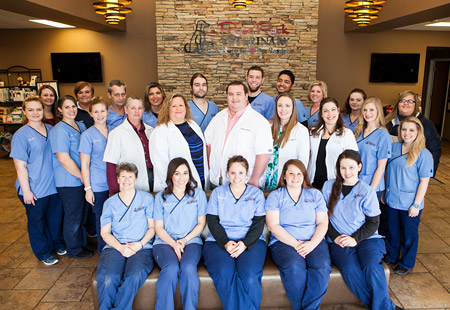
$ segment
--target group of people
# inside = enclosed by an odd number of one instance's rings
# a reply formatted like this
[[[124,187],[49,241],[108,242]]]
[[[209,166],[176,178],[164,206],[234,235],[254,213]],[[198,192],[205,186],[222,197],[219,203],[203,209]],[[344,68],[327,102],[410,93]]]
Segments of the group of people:
[[[208,81],[202,73],[195,73],[190,80],[192,100],[176,93],[168,99],[161,84],[151,83],[146,87],[144,99],[127,95],[125,82],[112,80],[108,86],[109,105],[102,97],[94,97],[94,87],[85,81],[75,85],[75,98],[69,95],[58,98],[52,86],[43,86],[38,94],[24,99],[23,110],[28,122],[13,136],[11,155],[17,171],[17,193],[26,209],[31,247],[36,257],[47,265],[57,264],[58,260],[54,253],[82,259],[90,257],[95,250],[101,253],[97,273],[100,309],[130,309],[135,295],[156,262],[162,270],[157,283],[157,309],[174,309],[173,299],[178,282],[184,310],[197,308],[199,284],[196,266],[202,256],[225,309],[259,309],[262,296],[261,277],[267,249],[263,231],[265,223],[271,233],[269,248],[280,273],[288,297],[294,309],[318,309],[326,291],[332,262],[340,269],[349,288],[368,309],[398,309],[389,297],[381,259],[399,274],[404,274],[414,267],[418,241],[418,229],[429,179],[436,171],[440,155],[440,139],[432,123],[420,115],[418,95],[410,91],[403,92],[385,122],[382,104],[378,97],[367,97],[362,89],[354,89],[348,97],[343,114],[336,99],[327,96],[327,85],[322,81],[314,81],[309,88],[310,106],[306,107],[290,91],[296,79],[290,70],[281,71],[276,82],[278,95],[272,98],[261,91],[265,72],[258,65],[247,70],[246,84],[239,81],[230,82],[226,89],[228,107],[221,112],[212,101],[206,100]],[[86,233],[97,236],[97,249],[87,242]],[[210,232],[204,243],[200,236],[207,223]],[[262,190],[271,191],[266,200]],[[208,200],[204,191],[212,189]]]

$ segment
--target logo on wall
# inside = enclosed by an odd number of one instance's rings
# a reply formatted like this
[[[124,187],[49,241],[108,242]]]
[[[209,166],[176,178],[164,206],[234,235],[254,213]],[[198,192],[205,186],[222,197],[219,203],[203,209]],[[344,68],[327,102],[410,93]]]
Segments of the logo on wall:
[[[285,25],[275,26],[269,21],[258,22],[248,27],[240,27],[235,23],[230,21],[220,22],[216,25],[212,25],[203,20],[199,20],[196,24],[194,33],[193,33],[189,42],[184,45],[184,52],[191,54],[203,55],[232,54],[236,55],[243,54],[288,54],[288,42],[289,38],[287,36],[290,32],[286,30]]]

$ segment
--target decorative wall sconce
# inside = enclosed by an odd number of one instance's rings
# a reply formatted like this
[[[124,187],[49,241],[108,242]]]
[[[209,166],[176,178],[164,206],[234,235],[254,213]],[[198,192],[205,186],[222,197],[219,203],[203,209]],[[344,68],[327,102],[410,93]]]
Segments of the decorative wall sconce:
[[[349,14],[347,16],[357,23],[358,26],[366,26],[374,19],[378,18],[379,11],[383,8],[382,4],[384,4],[387,0],[365,0],[359,1],[355,0],[346,2],[346,7],[343,11]]]
[[[247,4],[250,4],[254,2],[253,0],[229,0],[233,3],[232,4],[234,7],[239,9],[246,8]]]
[[[132,3],[132,0],[100,0],[92,4],[95,9],[95,13],[105,16],[105,21],[109,24],[115,24],[113,25],[119,24],[120,20],[126,20],[126,14],[131,13],[132,9],[125,6]]]

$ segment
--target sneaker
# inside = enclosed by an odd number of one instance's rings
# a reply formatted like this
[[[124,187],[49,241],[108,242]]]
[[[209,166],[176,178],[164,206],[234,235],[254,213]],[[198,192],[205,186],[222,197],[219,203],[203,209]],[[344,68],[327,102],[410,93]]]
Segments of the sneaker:
[[[48,258],[44,260],[42,260],[43,263],[48,266],[53,265],[59,262],[59,260],[53,255]]]
[[[59,255],[62,256],[67,254],[67,250],[66,247],[63,247],[59,249],[55,252]]]
[[[76,258],[82,259],[86,259],[92,257],[92,252],[83,248],[83,249],[74,256]]]
[[[392,266],[396,264],[395,263],[384,257],[383,259],[382,257],[382,261],[388,266]]]
[[[395,273],[401,275],[407,274],[409,271],[409,269],[407,269],[399,265],[398,264],[394,270]]]

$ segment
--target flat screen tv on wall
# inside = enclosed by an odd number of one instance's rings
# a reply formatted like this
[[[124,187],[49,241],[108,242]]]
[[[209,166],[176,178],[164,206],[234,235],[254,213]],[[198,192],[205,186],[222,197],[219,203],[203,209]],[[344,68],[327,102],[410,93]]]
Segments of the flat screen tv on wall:
[[[51,61],[52,65],[53,79],[61,83],[75,83],[79,81],[96,82],[103,82],[101,59],[101,56],[99,52],[89,52],[87,53],[51,53]]]
[[[376,83],[390,82],[395,83],[418,83],[418,77],[420,54],[404,53],[372,53],[371,56],[370,75],[369,82]]]

